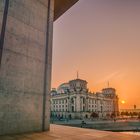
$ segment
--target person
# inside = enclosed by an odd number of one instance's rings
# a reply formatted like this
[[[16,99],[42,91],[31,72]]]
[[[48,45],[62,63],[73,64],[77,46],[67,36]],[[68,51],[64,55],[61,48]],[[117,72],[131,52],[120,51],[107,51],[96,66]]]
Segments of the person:
[[[116,118],[114,118],[114,122],[116,122]]]
[[[83,120],[82,119],[81,126],[82,128],[85,124],[86,126],[86,122]]]

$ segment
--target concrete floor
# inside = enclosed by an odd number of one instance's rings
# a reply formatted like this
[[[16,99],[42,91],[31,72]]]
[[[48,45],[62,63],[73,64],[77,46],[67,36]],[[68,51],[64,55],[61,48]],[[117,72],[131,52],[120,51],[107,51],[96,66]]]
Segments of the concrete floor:
[[[100,131],[91,129],[78,128],[65,126],[57,125],[51,125],[51,131],[47,132],[27,134],[18,135],[0,136],[0,140],[140,140],[140,136],[125,134],[124,134],[113,132]]]

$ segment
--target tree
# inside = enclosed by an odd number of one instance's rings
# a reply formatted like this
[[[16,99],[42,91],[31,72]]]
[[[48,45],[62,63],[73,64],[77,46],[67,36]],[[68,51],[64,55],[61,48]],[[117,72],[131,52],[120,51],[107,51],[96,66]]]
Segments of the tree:
[[[140,122],[140,112],[138,115],[138,119]]]
[[[110,118],[110,114],[108,112],[106,115],[107,118]]]
[[[92,118],[98,118],[99,116],[96,112],[92,112],[91,117]]]
[[[121,112],[121,116],[124,116],[125,114],[125,112]]]
[[[130,113],[126,111],[125,114],[127,116],[131,115],[130,114]]]
[[[137,112],[133,112],[133,116],[138,116],[138,113]]]
[[[111,117],[111,118],[115,118],[116,116],[115,112],[112,112]]]
[[[130,111],[129,116],[131,116],[132,119],[133,115],[133,112],[131,112]]]

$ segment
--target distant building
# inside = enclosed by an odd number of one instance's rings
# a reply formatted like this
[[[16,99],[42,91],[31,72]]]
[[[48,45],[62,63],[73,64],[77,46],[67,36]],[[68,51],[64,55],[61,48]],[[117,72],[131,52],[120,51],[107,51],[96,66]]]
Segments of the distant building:
[[[124,112],[133,113],[140,113],[140,109],[134,109],[136,108],[132,109],[120,109],[120,113]]]
[[[107,118],[107,117],[112,115],[113,114],[117,115],[119,111],[118,104],[118,97],[116,94],[116,90],[113,88],[105,88],[100,92],[92,93],[88,91],[87,85],[87,81],[77,78],[77,79],[69,81],[68,83],[64,83],[60,85],[57,89],[52,89],[51,94],[51,115],[52,117],[71,118],[75,119],[78,118],[90,118],[92,113],[94,112],[95,113],[100,117],[98,118]]]

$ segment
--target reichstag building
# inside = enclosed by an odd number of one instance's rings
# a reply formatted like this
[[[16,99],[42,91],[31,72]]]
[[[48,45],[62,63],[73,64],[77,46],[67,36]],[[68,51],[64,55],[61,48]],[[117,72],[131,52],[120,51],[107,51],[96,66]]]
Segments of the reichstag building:
[[[60,85],[57,89],[52,89],[51,94],[51,116],[53,117],[79,119],[87,118],[91,118],[91,115],[96,113],[98,116],[98,118],[109,118],[113,113],[115,117],[117,115],[119,111],[118,102],[118,97],[115,89],[110,87],[102,89],[102,91],[100,92],[93,93],[89,92],[88,88],[87,87],[87,81],[78,78],[73,80],[72,80],[67,83],[64,83]]]

